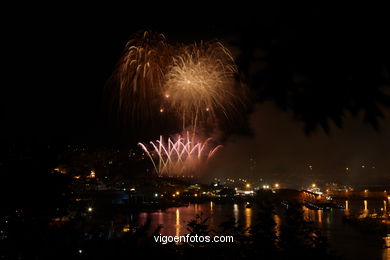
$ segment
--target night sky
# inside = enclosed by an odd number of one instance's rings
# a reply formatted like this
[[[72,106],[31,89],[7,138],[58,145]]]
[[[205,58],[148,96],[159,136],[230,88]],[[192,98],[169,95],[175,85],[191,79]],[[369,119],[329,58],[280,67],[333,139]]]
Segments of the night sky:
[[[338,71],[342,76],[357,64],[363,65],[357,73],[368,83],[381,84],[367,68],[375,68],[379,63],[384,78],[389,80],[389,45],[383,40],[387,26],[379,7],[375,9],[376,19],[367,19],[372,10],[355,9],[350,7],[296,6],[283,5],[277,2],[272,4],[262,4],[256,7],[232,8],[227,11],[216,8],[205,11],[179,12],[166,12],[160,8],[156,15],[146,7],[134,6],[129,9],[119,6],[114,10],[95,11],[89,8],[83,10],[72,7],[51,8],[47,11],[38,7],[10,8],[6,21],[3,53],[6,62],[5,79],[2,83],[1,107],[1,141],[5,143],[80,143],[94,145],[125,145],[137,142],[138,132],[121,124],[110,111],[104,88],[127,41],[137,31],[149,29],[164,33],[170,42],[180,41],[189,42],[218,38],[224,41],[238,58],[243,56],[247,44],[261,57],[272,52],[275,40],[281,46],[285,46],[292,59],[314,56],[320,58],[313,65],[326,76],[325,67],[344,68]],[[316,176],[326,176],[345,181],[368,178],[381,181],[387,176],[390,168],[390,125],[388,108],[381,107],[386,118],[379,120],[379,130],[375,130],[370,124],[364,124],[364,112],[359,112],[353,117],[347,111],[342,118],[343,124],[340,130],[333,121],[329,120],[330,131],[326,134],[321,124],[315,131],[305,132],[304,116],[295,114],[289,105],[284,111],[277,97],[262,98],[262,85],[269,81],[257,81],[246,65],[250,64],[252,69],[263,66],[261,62],[238,60],[243,77],[249,83],[255,105],[248,113],[249,131],[235,131],[225,141],[225,147],[216,160],[219,166],[212,171],[218,175],[237,176],[240,168],[245,170],[251,157],[256,161],[256,176],[273,177],[281,180],[288,175],[300,176],[308,174],[308,165],[312,165]],[[367,174],[360,165],[376,166],[374,174]],[[336,89],[332,85],[332,80],[325,80],[332,92]],[[344,168],[349,166],[354,170],[346,176]],[[311,63],[302,65],[298,60],[299,69],[310,67]],[[253,38],[240,45],[246,34]],[[278,58],[281,63],[289,63],[290,59]],[[337,96],[325,92],[325,97]],[[276,78],[280,74],[270,70]],[[339,102],[329,99],[326,103]],[[303,106],[307,111],[311,107]]]

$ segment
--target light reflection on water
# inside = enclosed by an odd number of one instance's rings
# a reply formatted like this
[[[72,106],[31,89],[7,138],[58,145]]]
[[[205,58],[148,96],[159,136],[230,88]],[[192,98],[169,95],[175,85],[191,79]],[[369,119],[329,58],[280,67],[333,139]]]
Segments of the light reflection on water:
[[[249,232],[249,229],[252,225],[252,208],[245,208],[244,210],[245,220],[245,225],[246,233],[248,236]]]
[[[349,202],[347,199],[345,202],[345,215],[349,215],[350,213],[349,206]]]
[[[386,248],[383,250],[382,259],[385,260],[389,260],[390,258],[390,248]]]
[[[180,211],[178,207],[176,210],[176,224],[175,222],[176,228],[176,236],[179,236],[181,234],[180,229],[181,228],[180,221]]]
[[[144,225],[149,217],[151,221],[151,231],[154,231],[160,224],[162,228],[159,232],[164,235],[183,235],[188,233],[187,226],[190,220],[194,220],[196,215],[201,215],[203,219],[208,218],[209,229],[216,230],[220,230],[219,225],[223,221],[233,220],[247,228],[254,224],[256,213],[256,205],[251,208],[246,208],[246,203],[228,204],[218,204],[212,202],[201,204],[191,204],[186,207],[180,207],[170,208],[164,211],[160,211],[151,213],[139,213],[138,218],[137,225]],[[324,229],[330,243],[336,245],[340,252],[348,252],[351,257],[355,254],[358,258],[364,251],[360,252],[359,250],[368,250],[366,245],[367,239],[355,229],[341,223],[343,214],[357,214],[362,211],[365,214],[379,213],[382,211],[387,211],[387,202],[382,200],[373,201],[371,200],[348,200],[340,202],[345,205],[346,210],[329,209],[331,210],[313,210],[303,207],[303,215],[305,220],[314,222],[318,226]],[[381,259],[390,259],[390,248],[378,248],[369,244],[375,252],[382,255]],[[280,236],[280,229],[282,220],[281,216],[274,215],[276,235]]]
[[[235,203],[233,206],[233,210],[234,220],[236,224],[235,226],[237,227],[238,225],[239,217],[239,213],[238,204]]]
[[[322,222],[323,210],[317,210],[318,219],[318,223],[321,224],[322,224]]]
[[[387,237],[384,237],[386,247],[383,251],[382,258],[383,260],[387,260],[390,259],[390,234],[387,234]]]
[[[275,226],[275,232],[277,237],[279,237],[281,232],[281,220],[279,216],[280,215],[275,214],[274,216],[274,220],[276,225]]]
[[[185,207],[178,207],[168,208],[167,210],[148,213],[142,212],[138,216],[137,226],[141,226],[147,223],[148,217],[150,220],[150,228],[153,232],[158,226],[162,226],[160,233],[164,235],[182,235],[188,233],[187,229],[187,225],[190,221],[195,219],[196,215],[200,215],[202,219],[208,218],[207,225],[208,223],[210,229],[218,230],[221,222],[228,221],[233,219],[236,225],[241,224],[246,228],[248,228],[252,225],[253,217],[253,212],[252,208],[245,208],[246,204],[216,204],[213,202],[200,204],[191,204]]]
[[[238,222],[246,228],[250,227],[253,222],[253,215],[256,214],[256,208],[246,208],[244,203],[236,204],[217,204],[212,202],[201,204],[191,204],[186,207],[178,207],[170,208],[164,211],[159,211],[151,213],[139,213],[138,218],[137,225],[140,226],[145,224],[149,217],[151,221],[151,229],[156,228],[160,225],[162,226],[161,233],[168,235],[185,234],[187,231],[186,225],[198,215],[201,215],[203,219],[208,218],[208,225],[213,229],[219,229],[218,225],[222,222],[233,219],[236,223]],[[351,201],[345,200],[345,210],[340,210],[332,209],[327,211],[321,210],[313,210],[303,207],[303,215],[305,220],[314,222],[321,226],[334,224],[334,212],[339,216],[346,214],[356,214],[360,212],[364,214],[379,213],[383,211],[387,211],[387,201],[376,201],[368,202],[367,200],[359,201]],[[277,220],[274,222],[280,222],[280,217],[276,215]],[[133,215],[130,219],[134,219]]]

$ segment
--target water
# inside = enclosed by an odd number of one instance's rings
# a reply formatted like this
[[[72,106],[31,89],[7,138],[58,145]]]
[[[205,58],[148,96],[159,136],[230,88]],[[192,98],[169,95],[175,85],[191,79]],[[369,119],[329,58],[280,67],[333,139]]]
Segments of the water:
[[[378,213],[386,210],[386,202],[378,200],[349,200],[348,202],[344,201],[338,202],[346,205],[346,210],[333,209],[329,210],[312,210],[304,207],[304,216],[306,220],[314,222],[328,238],[331,250],[347,259],[381,259],[386,260],[390,259],[390,248],[383,248],[383,243],[373,237],[360,233],[357,229],[342,223],[342,218],[344,214],[355,214],[362,211],[366,213]],[[201,214],[204,218],[208,217],[208,224],[210,229],[219,230],[219,225],[221,222],[233,219],[245,227],[250,227],[255,220],[256,214],[256,207],[250,208],[245,208],[246,203],[234,204],[218,204],[211,202],[201,204],[191,204],[186,207],[176,207],[161,211],[150,213],[140,213],[137,219],[138,225],[143,225],[150,217],[152,231],[160,225],[162,226],[160,233],[163,235],[183,235],[188,233],[187,226],[188,222],[194,219],[197,214]],[[276,235],[280,234],[281,218],[275,214],[276,230]]]
[[[253,218],[253,210],[250,208],[245,208],[245,204],[215,204],[216,203],[212,202],[201,204],[191,204],[187,207],[178,207],[170,208],[164,211],[160,211],[152,213],[140,213],[138,217],[138,225],[142,225],[146,223],[148,217],[151,217],[151,229],[155,230],[159,225],[163,226],[160,233],[164,235],[180,235],[187,234],[187,224],[192,220],[194,220],[196,215],[202,215],[203,218],[208,218],[207,225],[208,223],[210,229],[218,230],[221,222],[227,221],[233,218],[236,222],[240,222],[246,228],[251,226]]]

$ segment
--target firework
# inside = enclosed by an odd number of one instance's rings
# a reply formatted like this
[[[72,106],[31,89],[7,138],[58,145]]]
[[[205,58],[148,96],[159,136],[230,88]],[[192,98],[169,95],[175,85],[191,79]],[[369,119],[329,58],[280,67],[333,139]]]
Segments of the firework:
[[[172,63],[165,77],[164,91],[163,96],[171,110],[176,112],[177,115],[183,123],[183,129],[187,126],[193,126],[193,132],[200,122],[204,122],[210,118],[215,121],[217,115],[223,115],[227,117],[234,108],[235,100],[239,97],[240,89],[237,89],[237,85],[235,80],[237,69],[231,54],[220,42],[210,42],[181,47],[178,55],[173,58]]]
[[[145,122],[149,119],[155,119],[157,115],[165,115],[169,122],[178,122],[181,126],[180,132],[190,129],[191,134],[165,139],[160,135],[160,139],[147,145],[138,143],[151,160],[158,175],[179,176],[190,176],[198,173],[207,162],[221,146],[214,145],[210,138],[203,141],[195,139],[199,131],[221,126],[219,120],[223,118],[230,119],[245,95],[245,88],[237,82],[237,68],[231,53],[222,43],[215,41],[197,44],[185,45],[180,44],[174,45],[168,44],[164,36],[158,33],[146,32],[136,36],[127,43],[124,53],[119,62],[111,79],[115,85],[115,96],[119,109],[123,114],[126,120],[130,119],[134,122]]]
[[[175,139],[168,138],[166,142],[161,135],[160,139],[154,142],[150,142],[150,149],[148,149],[146,144],[140,143],[138,144],[146,153],[149,157],[158,175],[162,176],[166,175],[171,177],[173,176],[177,177],[184,176],[188,177],[199,172],[199,171],[216,152],[222,145],[212,146],[210,138],[203,142],[194,141],[195,137],[190,135],[188,131],[185,136],[179,136]]]
[[[236,82],[237,69],[230,51],[219,42],[215,41],[197,44],[185,45],[172,45],[167,42],[163,34],[148,32],[137,35],[127,43],[124,53],[121,58],[111,79],[115,86],[115,96],[120,110],[126,120],[130,119],[134,121],[145,121],[162,113],[175,120],[181,122],[182,130],[191,126],[191,131],[195,131],[200,122],[204,123],[209,119],[214,123],[219,115],[227,118],[234,110],[244,91],[244,87]]]
[[[145,121],[145,117],[151,116],[156,107],[160,106],[160,95],[163,84],[163,80],[166,73],[166,69],[170,63],[172,56],[171,52],[173,48],[167,43],[163,34],[155,33],[146,31],[142,34],[137,35],[127,43],[123,54],[111,79],[116,84],[115,95],[118,102],[119,110],[123,113],[125,117],[130,117],[136,120],[141,118]]]

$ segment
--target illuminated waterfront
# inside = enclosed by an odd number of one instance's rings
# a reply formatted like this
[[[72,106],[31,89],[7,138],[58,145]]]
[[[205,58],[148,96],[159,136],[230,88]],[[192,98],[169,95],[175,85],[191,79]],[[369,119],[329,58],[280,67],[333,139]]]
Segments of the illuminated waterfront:
[[[197,214],[202,214],[203,218],[209,218],[208,225],[211,230],[218,230],[220,223],[232,219],[247,228],[256,222],[257,207],[247,208],[245,203],[235,204],[219,204],[211,202],[202,204],[191,204],[186,207],[178,207],[170,208],[165,211],[161,211],[150,213],[140,213],[138,216],[137,224],[142,225],[146,223],[148,216],[151,220],[151,231],[161,225],[160,233],[164,235],[183,235],[188,233],[187,228],[187,224],[190,220],[194,219]],[[303,207],[304,216],[306,220],[314,222],[324,233],[328,237],[331,248],[338,254],[346,257],[346,259],[388,259],[390,252],[389,248],[384,248],[382,243],[373,237],[361,233],[356,229],[348,225],[343,223],[342,219],[347,211],[341,209],[319,210],[314,210]],[[349,214],[357,214],[364,209],[365,204],[363,199],[349,201]],[[367,202],[367,210],[370,214],[376,212],[380,212],[383,207],[383,201],[377,200],[372,200]],[[281,233],[280,224],[283,219],[278,209],[274,217],[276,224],[275,228],[277,236]]]
[[[387,30],[387,9],[383,7],[355,4],[309,3],[264,1],[242,4],[223,4],[217,9],[195,4],[183,9],[164,3],[164,8],[145,1],[132,1],[129,9],[116,4],[117,10],[105,6],[102,11],[69,6],[11,5],[6,10],[4,35],[5,73],[0,109],[1,127],[0,142],[1,202],[0,213],[0,259],[133,259],[136,255],[146,259],[248,259],[329,260],[390,259],[390,42],[382,37]],[[161,239],[175,236],[212,238],[227,237],[234,239],[201,240]],[[363,19],[372,15],[376,19]]]

